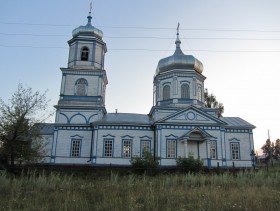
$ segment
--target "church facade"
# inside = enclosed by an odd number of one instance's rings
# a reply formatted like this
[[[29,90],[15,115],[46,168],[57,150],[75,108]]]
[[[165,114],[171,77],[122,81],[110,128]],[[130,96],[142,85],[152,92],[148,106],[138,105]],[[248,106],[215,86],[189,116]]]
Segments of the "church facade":
[[[45,125],[41,132],[43,138],[48,143],[46,147],[47,155],[44,162],[52,164],[108,165],[130,165],[131,158],[135,156],[142,157],[145,152],[149,152],[159,158],[160,166],[176,166],[176,159],[180,157],[187,157],[191,155],[202,160],[204,166],[209,168],[219,166],[227,167],[233,165],[241,167],[252,167],[250,152],[254,150],[253,131],[255,126],[238,117],[218,117],[218,109],[204,107],[204,81],[206,77],[202,74],[203,66],[201,62],[191,55],[185,55],[180,48],[181,41],[177,30],[176,48],[174,54],[159,61],[153,81],[154,89],[154,102],[149,114],[115,113],[107,113],[105,106],[106,87],[108,83],[106,72],[104,68],[104,60],[107,49],[106,44],[103,39],[103,33],[91,24],[92,15],[88,15],[88,24],[74,29],[72,33],[72,38],[68,41],[69,49],[68,68],[61,68],[62,76],[59,100],[56,106],[56,112],[55,123]]]

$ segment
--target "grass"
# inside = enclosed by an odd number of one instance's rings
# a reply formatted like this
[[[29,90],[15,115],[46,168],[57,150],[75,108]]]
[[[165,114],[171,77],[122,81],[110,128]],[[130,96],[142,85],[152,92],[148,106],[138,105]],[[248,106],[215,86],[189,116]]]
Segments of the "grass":
[[[152,177],[144,175],[134,175],[120,176],[117,174],[112,174],[105,178],[96,178],[89,176],[82,176],[65,175],[57,173],[51,173],[47,175],[43,173],[30,172],[27,174],[16,177],[9,175],[5,172],[0,172],[0,210],[280,210],[280,171],[265,171],[261,170],[255,173],[250,172],[240,173],[234,176],[226,173],[222,175],[202,175],[184,174],[160,175]]]

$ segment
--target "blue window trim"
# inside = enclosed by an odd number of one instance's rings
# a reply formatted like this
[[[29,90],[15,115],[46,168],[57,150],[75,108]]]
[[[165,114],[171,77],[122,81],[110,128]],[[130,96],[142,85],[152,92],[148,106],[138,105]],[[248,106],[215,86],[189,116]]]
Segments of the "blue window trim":
[[[88,86],[88,81],[84,78],[78,78],[75,83],[75,85],[77,85],[79,80],[81,80],[85,81],[85,85]]]
[[[141,158],[143,154],[142,147],[142,142],[149,142],[149,152],[151,152],[151,140],[147,140],[143,139],[144,140],[140,140],[140,156]]]
[[[230,159],[233,160],[241,160],[240,151],[240,143],[238,142],[230,142]],[[232,146],[233,144],[237,144],[238,146],[238,159],[233,159],[232,154]]]
[[[151,137],[150,137],[146,135],[145,136],[141,136],[140,139],[142,140],[146,139],[147,140],[151,140],[153,138]]]
[[[114,139],[112,138],[104,138],[103,141],[103,148],[102,157],[105,158],[113,158],[114,156]],[[105,141],[112,141],[112,156],[110,157],[105,156]]]
[[[110,134],[106,134],[108,135],[103,135],[103,137],[105,140],[107,136],[108,138],[106,139],[114,139],[116,137]]]
[[[69,156],[72,158],[80,158],[81,156],[82,142],[82,138],[71,138],[70,154]],[[72,156],[72,150],[73,144],[73,140],[78,140],[80,143],[79,152],[79,156]]]
[[[130,159],[132,156],[133,144],[133,140],[131,139],[122,139],[121,153],[121,157],[125,159]],[[124,145],[124,141],[130,141],[130,157],[124,157],[124,151],[123,153],[124,147],[123,149]]]
[[[122,139],[131,139],[131,140],[135,137],[133,137],[129,135],[124,135],[126,136],[121,136]]]
[[[169,139],[175,140],[179,137],[172,134],[171,134],[167,136],[166,137],[165,135],[166,139],[170,140]],[[172,129],[174,129],[173,127]],[[172,137],[172,138],[171,139],[171,137]]]
[[[175,139],[166,139],[166,158],[169,159],[176,159],[177,157],[177,150],[178,152],[177,147],[177,140]],[[168,157],[168,142],[170,141],[175,141],[175,157],[173,158]]]
[[[83,139],[84,137],[77,134],[74,135],[69,137],[73,138],[71,139],[78,138],[76,139],[80,138],[78,139]]]

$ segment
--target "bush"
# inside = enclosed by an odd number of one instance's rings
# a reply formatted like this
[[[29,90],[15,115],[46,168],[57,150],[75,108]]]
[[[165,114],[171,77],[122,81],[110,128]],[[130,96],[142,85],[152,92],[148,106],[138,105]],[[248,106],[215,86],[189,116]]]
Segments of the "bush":
[[[192,172],[197,173],[195,172],[200,172],[203,168],[203,162],[199,159],[195,159],[193,155],[189,155],[188,158],[181,158],[176,159],[176,163],[178,167],[182,169],[183,171]]]
[[[132,168],[138,172],[146,172],[148,170],[153,170],[158,169],[159,165],[158,158],[156,158],[151,154],[153,153],[148,152],[144,152],[142,158],[138,157],[133,157],[130,161],[131,165],[132,163]]]

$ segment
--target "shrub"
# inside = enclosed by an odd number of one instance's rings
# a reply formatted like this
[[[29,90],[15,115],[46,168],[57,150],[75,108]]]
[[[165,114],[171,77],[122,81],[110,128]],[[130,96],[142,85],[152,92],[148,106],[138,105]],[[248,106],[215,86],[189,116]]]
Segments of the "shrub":
[[[158,168],[159,166],[158,158],[156,158],[151,154],[153,153],[148,152],[144,152],[142,158],[137,156],[138,157],[132,157],[132,159],[130,161],[131,165],[132,163],[132,168],[138,172],[145,172],[147,170],[154,170]]]
[[[176,161],[177,166],[183,170],[183,171],[192,172],[198,172],[202,170],[203,168],[203,162],[199,159],[195,159],[193,155],[189,155],[188,158],[183,158],[179,157]]]

